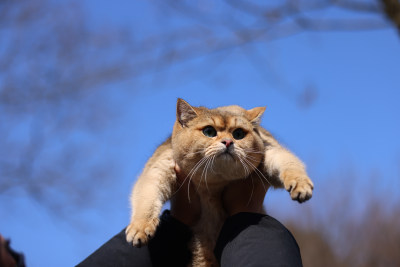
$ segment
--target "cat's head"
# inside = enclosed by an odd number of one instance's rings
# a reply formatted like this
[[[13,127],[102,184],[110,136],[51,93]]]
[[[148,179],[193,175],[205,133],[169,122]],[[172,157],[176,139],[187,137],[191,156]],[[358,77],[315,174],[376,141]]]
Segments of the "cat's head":
[[[183,100],[178,98],[177,105],[177,118],[172,137],[172,143],[174,152],[174,156],[184,173],[192,178],[195,183],[199,183],[203,179],[209,183],[218,182],[222,179],[225,180],[232,180],[244,178],[250,174],[260,163],[264,154],[264,146],[257,129],[259,125],[261,117],[266,107],[259,107],[248,110],[246,110],[238,106],[229,106],[210,109],[203,107],[193,107]]]

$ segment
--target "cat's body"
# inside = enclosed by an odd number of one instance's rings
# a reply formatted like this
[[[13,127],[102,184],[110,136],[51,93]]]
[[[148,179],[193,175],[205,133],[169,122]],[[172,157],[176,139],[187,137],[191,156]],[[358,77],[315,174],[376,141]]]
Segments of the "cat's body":
[[[302,202],[310,198],[312,194],[313,184],[306,174],[304,166],[300,160],[287,150],[280,146],[278,142],[264,129],[259,125],[261,116],[266,108],[255,108],[249,111],[237,106],[231,106],[214,109],[209,109],[202,107],[192,107],[183,100],[178,99],[177,108],[177,117],[171,137],[160,146],[147,163],[133,190],[131,197],[131,202],[133,210],[130,224],[126,229],[127,241],[136,245],[145,244],[154,233],[159,221],[159,216],[162,206],[178,188],[176,184],[175,164],[178,164],[183,174],[195,187],[200,197],[201,209],[201,216],[196,225],[192,227],[194,238],[192,243],[193,259],[192,266],[218,266],[213,253],[216,240],[223,223],[228,216],[222,207],[221,194],[223,190],[230,182],[252,176],[258,176],[266,189],[271,185],[275,187],[285,187],[290,193],[292,198]]]

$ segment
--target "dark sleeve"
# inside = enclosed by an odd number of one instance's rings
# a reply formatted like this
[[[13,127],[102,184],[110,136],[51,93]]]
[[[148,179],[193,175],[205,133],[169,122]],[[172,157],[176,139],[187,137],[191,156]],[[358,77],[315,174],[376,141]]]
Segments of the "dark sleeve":
[[[79,267],[90,267],[94,266],[103,267],[123,267],[128,266],[132,267],[163,266],[187,266],[191,259],[191,253],[188,244],[192,236],[190,229],[185,225],[174,219],[169,213],[169,211],[165,211],[160,219],[160,224],[157,229],[155,235],[146,246],[140,248],[134,247],[126,241],[125,234],[125,229],[108,241],[83,261],[76,266]]]
[[[214,251],[217,258],[220,263],[221,267],[228,266],[237,267],[264,266],[272,267],[275,266],[289,266],[291,267],[302,266],[300,251],[296,241],[290,232],[279,222],[275,219],[267,215],[252,213],[239,213],[228,218],[222,228]]]

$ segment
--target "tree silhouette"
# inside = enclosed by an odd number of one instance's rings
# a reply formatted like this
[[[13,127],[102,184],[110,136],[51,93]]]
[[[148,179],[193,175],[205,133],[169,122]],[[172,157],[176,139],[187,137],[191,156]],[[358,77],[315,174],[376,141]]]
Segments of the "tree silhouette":
[[[155,1],[150,4],[168,14],[160,18],[169,22],[178,18],[183,24],[165,23],[166,28],[149,35],[134,35],[132,31],[113,26],[97,28],[89,23],[85,10],[78,1],[59,2],[47,0],[0,0],[0,98],[0,197],[23,192],[53,211],[60,213],[81,209],[86,205],[90,205],[98,199],[99,188],[108,185],[117,171],[113,167],[112,158],[99,150],[96,145],[97,138],[115,117],[110,105],[110,96],[117,90],[123,95],[139,89],[122,87],[109,91],[112,85],[125,80],[136,81],[146,76],[169,71],[169,76],[180,66],[196,65],[209,64],[217,53],[241,48],[258,70],[269,64],[263,60],[256,45],[307,32],[366,31],[393,28],[400,30],[400,2],[396,0],[366,1],[296,1],[292,0],[270,4],[253,1]],[[398,212],[383,212],[385,201],[373,198],[365,204],[371,208],[357,224],[343,214],[342,202],[327,208],[333,219],[322,221],[315,220],[313,225],[318,227],[299,227],[297,223],[288,223],[301,247],[305,266],[399,266],[400,221],[399,206],[393,208]],[[300,96],[300,105],[307,106],[313,103],[317,89],[310,87]],[[347,240],[335,239],[331,232],[340,231]],[[193,60],[198,58],[206,59],[193,64]],[[356,193],[350,190],[346,196]]]
[[[266,63],[260,60],[258,52],[252,44],[267,42],[305,32],[356,31],[387,29],[393,25],[399,29],[399,2],[395,0],[369,1],[285,1],[274,5],[252,1],[195,2],[191,1],[153,1],[154,9],[161,9],[170,15],[161,18],[170,21],[178,18],[184,22],[179,25],[169,23],[165,31],[143,36],[136,36],[130,31],[113,26],[99,29],[90,25],[83,7],[76,0],[62,3],[46,0],[23,0],[19,1],[1,0],[0,5],[0,76],[0,110],[1,114],[0,135],[0,193],[6,193],[15,190],[23,190],[42,203],[57,210],[67,200],[79,207],[96,199],[88,188],[95,176],[97,183],[107,183],[113,174],[112,164],[100,164],[110,158],[101,158],[88,162],[83,159],[93,158],[96,135],[104,129],[113,116],[113,112],[108,108],[109,86],[117,82],[139,79],[144,76],[168,70],[174,72],[174,66],[192,64],[191,59],[202,57],[211,60],[215,53],[236,48],[242,49],[259,70]],[[316,88],[309,88],[300,98],[301,105],[310,105],[315,97]],[[120,88],[121,93],[135,89]]]

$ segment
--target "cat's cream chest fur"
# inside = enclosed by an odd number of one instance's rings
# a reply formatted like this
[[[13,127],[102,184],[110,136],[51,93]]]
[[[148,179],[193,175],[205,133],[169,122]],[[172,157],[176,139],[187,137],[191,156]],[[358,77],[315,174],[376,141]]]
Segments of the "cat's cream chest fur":
[[[195,239],[194,237],[192,250],[194,254],[194,261],[191,266],[217,266],[213,252],[210,248],[214,248],[221,228],[227,217],[227,215],[222,206],[221,201],[221,195],[223,187],[217,189],[215,188],[211,191],[204,187],[199,188],[199,195],[204,196],[200,200],[202,213],[198,223],[192,228],[194,233]]]

